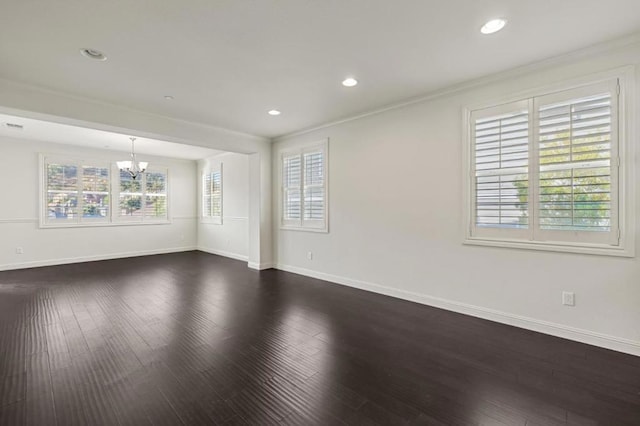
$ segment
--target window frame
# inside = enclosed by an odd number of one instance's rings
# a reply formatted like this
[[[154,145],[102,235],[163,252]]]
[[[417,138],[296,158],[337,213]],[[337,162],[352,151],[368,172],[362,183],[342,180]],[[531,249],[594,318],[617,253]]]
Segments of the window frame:
[[[116,212],[119,207],[119,182],[120,171],[114,161],[91,158],[83,158],[57,154],[40,153],[38,156],[39,160],[39,183],[38,192],[39,228],[68,228],[101,227],[136,225],[150,225],[171,224],[170,207],[170,184],[169,169],[158,164],[148,169],[146,173],[164,173],[166,177],[166,200],[167,216],[160,219],[145,218],[131,220],[119,218]],[[48,221],[47,190],[48,192],[47,169],[48,164],[65,164],[77,166],[80,170],[84,167],[100,167],[109,169],[109,187],[108,191],[109,203],[109,215],[104,219],[87,219],[83,221],[80,215],[77,221],[55,223]],[[82,191],[78,191],[79,198]],[[77,206],[80,208],[81,202]],[[79,179],[79,188],[81,184]]]
[[[318,141],[304,143],[286,144],[277,150],[278,167],[277,167],[279,191],[278,192],[278,204],[279,224],[281,230],[287,230],[328,233],[329,231],[329,138]],[[323,184],[322,186],[324,199],[323,214],[323,220],[304,219],[304,192],[306,186],[304,182],[304,154],[317,152],[321,151],[323,155]],[[284,158],[293,156],[300,156],[301,163],[299,192],[301,205],[300,212],[300,219],[284,219],[284,196],[285,192],[283,172],[284,172]],[[319,187],[316,184],[308,186]]]
[[[217,225],[223,225],[223,217],[224,207],[223,203],[224,197],[224,185],[223,162],[217,162],[204,169],[201,174],[200,179],[200,214],[199,214],[201,223],[205,223]],[[220,216],[213,215],[213,207],[211,210],[211,216],[205,216],[204,211],[206,193],[205,184],[205,177],[208,175],[212,175],[219,172],[220,176],[220,191],[219,195],[220,201]],[[211,195],[213,199],[213,192]],[[213,176],[211,178],[213,182]]]
[[[635,257],[635,222],[636,194],[635,134],[633,119],[635,111],[635,70],[633,66],[629,66],[521,92],[509,97],[463,107],[463,199],[464,213],[463,244],[563,252],[630,257]],[[529,165],[529,182],[535,182],[536,188],[539,164],[537,156],[538,109],[534,99],[558,97],[571,91],[588,90],[596,85],[609,83],[617,81],[617,144],[611,147],[611,163],[612,175],[617,167],[617,192],[611,196],[617,198],[617,218],[612,218],[612,229],[616,220],[618,225],[618,245],[582,240],[577,234],[570,239],[557,241],[527,239],[521,235],[509,235],[501,236],[491,232],[477,233],[474,224],[475,192],[473,187],[474,177],[474,148],[472,115],[475,111],[496,108],[521,101],[526,101],[532,103],[530,111],[533,115],[530,119],[529,138],[530,160],[534,163]],[[529,204],[529,211],[534,213],[530,218],[531,234],[542,233],[538,226],[538,192],[530,195]],[[561,231],[552,232],[541,230],[543,234],[551,235]],[[615,122],[612,111],[612,128]]]

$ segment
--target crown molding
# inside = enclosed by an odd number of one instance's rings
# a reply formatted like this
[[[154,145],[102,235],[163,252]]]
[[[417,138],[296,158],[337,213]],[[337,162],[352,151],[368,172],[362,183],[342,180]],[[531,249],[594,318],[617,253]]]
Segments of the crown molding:
[[[554,67],[564,65],[576,60],[591,57],[601,53],[620,50],[640,43],[640,31],[620,38],[599,43],[548,58],[523,65],[503,71],[455,84],[414,97],[355,115],[278,136],[271,139],[272,143],[277,143],[291,138],[338,125],[376,115],[389,111],[441,98],[507,79],[518,77]]]

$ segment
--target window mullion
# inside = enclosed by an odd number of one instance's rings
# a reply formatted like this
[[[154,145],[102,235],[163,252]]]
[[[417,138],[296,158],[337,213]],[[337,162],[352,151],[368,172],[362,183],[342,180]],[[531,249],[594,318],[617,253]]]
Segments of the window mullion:
[[[140,185],[141,201],[141,205],[140,207],[142,211],[142,222],[145,222],[147,218],[146,205],[146,173],[143,173],[139,176],[141,176]]]
[[[304,156],[302,152],[299,154],[300,162],[300,179],[299,177],[300,186],[299,190],[300,196],[300,225],[304,227],[305,207],[305,201],[304,197],[305,195],[306,183],[304,179],[305,171]]]
[[[612,84],[611,91],[612,96],[611,109],[611,119],[614,124],[611,128],[611,139],[610,174],[612,179],[610,188],[611,192],[611,208],[610,212],[611,222],[611,228],[617,245],[621,243],[621,220],[623,217],[621,199],[624,195],[623,188],[620,184],[621,153],[621,125],[623,121],[620,118],[621,105],[620,86],[620,79],[616,79]]]
[[[83,215],[84,209],[84,193],[83,189],[84,173],[84,169],[81,163],[77,163],[76,166],[78,171],[77,172],[77,212],[78,218],[77,216],[76,222],[81,223]]]
[[[530,240],[538,240],[539,214],[539,154],[538,150],[539,130],[539,115],[537,98],[529,99],[529,163],[528,167],[529,183],[529,203],[528,210],[530,219],[529,222],[530,226],[529,235]]]

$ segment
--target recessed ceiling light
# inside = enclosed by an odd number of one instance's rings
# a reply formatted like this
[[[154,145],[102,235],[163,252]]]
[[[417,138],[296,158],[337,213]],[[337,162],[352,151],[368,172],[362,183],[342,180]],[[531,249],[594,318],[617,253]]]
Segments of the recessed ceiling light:
[[[503,29],[507,23],[506,19],[498,18],[497,19],[493,19],[485,23],[481,28],[481,33],[486,34],[492,34],[497,32]]]
[[[166,100],[174,100],[174,97],[170,95],[165,95],[164,98]]]
[[[346,87],[353,87],[357,85],[358,83],[358,81],[356,79],[352,78],[345,78],[347,79],[343,80],[342,85]]]
[[[86,48],[81,48],[80,51],[82,55],[88,58],[99,61],[105,61],[107,60],[107,56],[102,52],[98,50],[94,49]]]
[[[273,109],[269,111],[268,110],[268,114],[272,116],[277,116],[281,114],[281,111]]]

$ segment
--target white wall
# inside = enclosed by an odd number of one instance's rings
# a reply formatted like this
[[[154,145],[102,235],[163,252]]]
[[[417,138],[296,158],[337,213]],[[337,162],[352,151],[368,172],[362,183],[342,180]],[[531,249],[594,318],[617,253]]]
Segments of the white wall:
[[[198,249],[207,252],[248,261],[248,246],[249,230],[248,226],[249,202],[249,156],[242,154],[226,153],[198,161],[198,177],[211,165],[222,163],[222,207],[223,213],[222,224],[216,224],[199,221],[198,226]],[[198,194],[201,194],[202,179],[198,178]],[[201,211],[201,197],[198,197],[198,212]]]
[[[0,137],[0,199],[2,203],[0,210],[0,270],[72,262],[195,249],[197,241],[196,196],[196,161],[191,161],[149,156],[144,156],[151,164],[166,166],[169,170],[169,212],[172,219],[170,224],[69,228],[56,228],[40,229],[38,221],[39,198],[39,153],[53,154],[90,159],[95,158],[113,161],[125,158],[130,154],[103,150],[84,149],[80,147]],[[16,247],[23,247],[24,254],[16,254]]]
[[[271,223],[271,142],[265,138],[224,129],[213,126],[147,113],[119,105],[115,105],[24,84],[0,78],[0,113],[114,132],[122,134],[206,147],[219,150],[250,154],[249,209],[249,267],[263,269],[273,266]]]
[[[274,153],[287,144],[329,138],[330,213],[328,234],[279,230],[278,217],[274,217],[275,251],[278,268],[367,289],[640,355],[640,259],[470,246],[463,245],[463,216],[462,111],[464,106],[509,97],[515,93],[630,64],[640,64],[640,48],[637,44],[589,55],[577,55],[535,68],[535,72],[516,71],[487,80],[483,83],[402,107],[278,140],[274,145]],[[561,290],[576,292],[576,307],[561,306]],[[278,156],[274,154],[273,180],[276,185]],[[313,261],[306,258],[308,251],[313,251]]]

